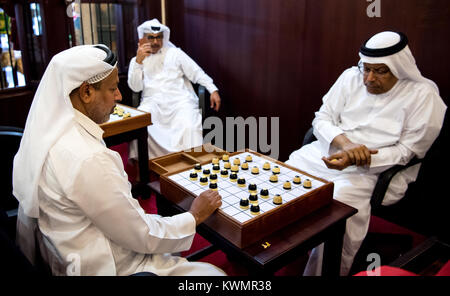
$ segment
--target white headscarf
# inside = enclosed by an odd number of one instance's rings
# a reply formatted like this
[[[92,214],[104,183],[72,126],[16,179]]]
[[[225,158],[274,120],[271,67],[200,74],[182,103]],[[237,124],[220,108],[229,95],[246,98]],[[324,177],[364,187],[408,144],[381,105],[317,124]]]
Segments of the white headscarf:
[[[103,61],[107,56],[106,52],[91,45],[84,45],[70,48],[55,55],[50,62],[41,80],[35,95],[28,115],[24,132],[19,149],[14,159],[13,178],[13,194],[18,199],[25,214],[30,217],[38,218],[39,214],[38,193],[38,184],[44,162],[50,149],[59,137],[74,124],[74,111],[69,94],[84,82],[94,83],[103,80],[113,71],[115,67]]]
[[[145,22],[139,26],[138,26],[137,30],[139,39],[143,38],[145,33],[157,34],[158,33],[163,32],[163,47],[174,47],[176,46],[169,41],[170,37],[170,29],[166,26],[162,24],[155,18],[153,19]]]
[[[419,82],[429,83],[436,91],[439,95],[439,90],[436,84],[432,81],[422,76],[422,75],[416,64],[415,60],[407,44],[404,48],[397,52],[386,56],[379,56],[374,57],[365,55],[360,51],[359,54],[362,63],[377,64],[386,64],[395,77],[400,80],[407,79]],[[380,50],[380,52],[388,48],[394,47],[403,41],[401,35],[396,32],[387,31],[376,34],[371,38],[362,46],[370,50]]]

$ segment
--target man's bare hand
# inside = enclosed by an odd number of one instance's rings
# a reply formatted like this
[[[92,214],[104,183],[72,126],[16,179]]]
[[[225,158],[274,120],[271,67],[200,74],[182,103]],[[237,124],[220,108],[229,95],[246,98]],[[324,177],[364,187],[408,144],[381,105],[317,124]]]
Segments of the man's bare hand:
[[[216,191],[208,190],[199,195],[192,203],[189,211],[194,217],[196,221],[196,225],[198,225],[208,218],[214,211],[222,205],[222,198]]]
[[[221,103],[221,99],[219,95],[218,91],[215,91],[211,94],[210,99],[211,104],[210,107],[212,108],[217,112],[219,110]]]
[[[324,161],[328,168],[333,169],[342,170],[351,165],[361,166],[365,166],[369,167],[371,163],[371,155],[378,153],[378,150],[370,149],[364,145],[351,142],[344,134],[336,136],[333,140],[331,144],[340,151],[332,155],[327,158],[323,157],[322,160]]]
[[[136,62],[140,64],[142,64],[142,62],[145,58],[151,54],[151,44],[149,43],[145,43],[141,41],[138,43],[138,47],[136,57]]]
[[[346,168],[352,164],[349,157],[347,153],[343,151],[340,151],[326,158],[327,157],[322,157],[322,161],[323,160],[325,164],[329,169],[342,170]]]

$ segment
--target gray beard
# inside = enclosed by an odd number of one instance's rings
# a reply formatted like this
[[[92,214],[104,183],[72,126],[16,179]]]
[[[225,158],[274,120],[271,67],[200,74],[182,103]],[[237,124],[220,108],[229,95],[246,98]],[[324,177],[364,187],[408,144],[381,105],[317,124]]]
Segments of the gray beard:
[[[164,62],[167,51],[167,48],[163,47],[158,53],[154,54],[152,54],[146,58],[143,62],[145,71],[148,72],[149,76],[153,76],[159,73],[163,70]]]

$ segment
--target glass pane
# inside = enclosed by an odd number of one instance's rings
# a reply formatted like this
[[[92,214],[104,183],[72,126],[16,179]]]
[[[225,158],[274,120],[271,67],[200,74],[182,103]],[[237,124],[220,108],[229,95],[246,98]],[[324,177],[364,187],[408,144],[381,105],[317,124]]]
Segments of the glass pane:
[[[12,31],[11,28],[13,23],[10,17],[0,7],[0,39],[1,43],[0,50],[0,62],[1,66],[0,81],[0,89],[12,88],[16,87],[25,86],[25,77],[23,73],[23,69],[21,51],[15,49],[13,40],[17,40],[11,37]]]
[[[117,53],[117,33],[116,14],[120,12],[121,6],[120,4],[92,3],[73,3],[72,5],[74,13],[73,14],[73,18],[75,34],[75,40],[74,45],[91,44],[96,44],[101,43],[106,45],[112,49],[113,51]]]

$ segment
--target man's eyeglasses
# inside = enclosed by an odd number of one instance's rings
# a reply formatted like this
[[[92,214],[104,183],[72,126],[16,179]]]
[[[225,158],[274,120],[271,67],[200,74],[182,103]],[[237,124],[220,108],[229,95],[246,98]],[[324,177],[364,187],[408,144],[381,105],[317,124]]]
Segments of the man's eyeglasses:
[[[364,63],[360,62],[359,61],[358,67],[360,72],[364,75],[370,75],[368,74],[372,71],[374,75],[379,76],[383,76],[390,72],[390,69],[386,67],[382,67],[377,69],[375,68],[371,68],[364,65]]]
[[[149,40],[162,40],[163,38],[163,36],[162,35],[154,36],[148,35],[147,38]]]

